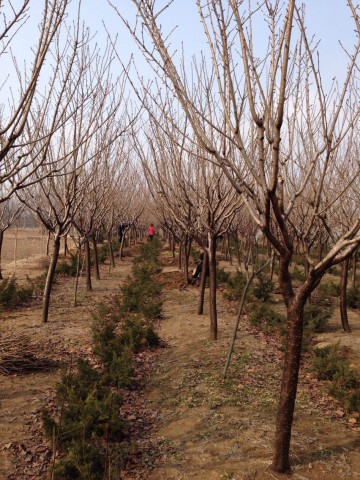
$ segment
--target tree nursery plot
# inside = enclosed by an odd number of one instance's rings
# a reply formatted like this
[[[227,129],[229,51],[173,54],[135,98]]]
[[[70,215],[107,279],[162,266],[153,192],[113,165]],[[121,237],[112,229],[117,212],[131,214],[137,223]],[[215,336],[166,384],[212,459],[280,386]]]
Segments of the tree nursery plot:
[[[153,279],[163,285],[161,318],[155,321],[156,331],[161,340],[160,346],[149,350],[139,349],[134,353],[135,365],[132,375],[135,382],[131,388],[121,386],[122,402],[118,415],[127,423],[120,441],[123,459],[116,469],[107,469],[110,479],[176,480],[196,478],[214,480],[284,479],[290,477],[270,470],[274,438],[274,421],[281,377],[283,350],[281,337],[275,332],[259,329],[251,321],[249,312],[242,316],[227,377],[223,380],[223,370],[235,320],[237,303],[229,299],[225,287],[220,286],[218,298],[219,337],[217,341],[209,341],[208,292],[206,287],[204,315],[197,315],[198,285],[186,285],[174,259],[164,250],[160,256],[163,266],[153,270]],[[41,413],[44,408],[55,413],[56,386],[61,380],[60,367],[74,368],[76,358],[90,361],[97,371],[102,371],[92,344],[91,324],[99,302],[111,305],[119,293],[119,285],[128,285],[122,291],[124,296],[130,291],[129,276],[137,264],[138,247],[126,250],[124,260],[109,270],[108,260],[101,267],[101,280],[94,280],[92,293],[86,290],[85,280],[81,278],[77,307],[72,307],[73,278],[58,276],[48,323],[41,323],[41,309],[38,303],[1,313],[0,371],[1,375],[1,449],[0,478],[11,480],[47,479],[65,450],[54,453],[54,442],[44,436]],[[332,480],[357,478],[360,474],[359,412],[349,411],[329,394],[328,381],[317,379],[306,353],[301,369],[293,432],[291,479]],[[359,314],[355,310],[350,313],[351,334],[342,332],[338,309],[335,309],[326,330],[314,338],[319,347],[339,343],[347,348],[347,354],[353,368],[360,370],[359,348],[360,344]],[[36,262],[23,260],[15,272],[37,276]],[[274,294],[271,305],[280,313],[283,309],[279,295]],[[85,476],[65,478],[104,478],[103,464],[98,472]],[[37,368],[26,371],[32,355],[38,359]],[[235,270],[227,261],[220,261],[224,270]],[[115,448],[110,440],[109,449]]]

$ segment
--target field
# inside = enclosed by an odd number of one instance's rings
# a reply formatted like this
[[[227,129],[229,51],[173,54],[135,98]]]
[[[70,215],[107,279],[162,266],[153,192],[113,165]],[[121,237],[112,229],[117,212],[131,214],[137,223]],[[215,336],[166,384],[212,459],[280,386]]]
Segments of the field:
[[[256,331],[243,319],[227,381],[222,380],[222,372],[235,317],[235,309],[219,296],[219,341],[208,341],[209,325],[206,309],[203,317],[196,314],[198,287],[192,286],[184,287],[176,262],[164,255],[164,269],[160,277],[164,284],[164,318],[159,322],[158,332],[166,347],[149,356],[150,372],[141,389],[136,391],[137,410],[130,418],[135,431],[133,460],[121,475],[121,480],[186,480],[196,478],[202,480],[249,480],[284,479],[290,476],[275,474],[270,469],[275,416],[282,354],[274,339]],[[297,480],[326,480],[355,479],[360,477],[360,451],[359,428],[349,422],[349,417],[327,393],[326,386],[313,378],[308,368],[304,364],[301,375],[292,443],[293,478]],[[97,302],[114,296],[131,269],[130,251],[111,271],[108,264],[102,266],[100,281],[95,281],[93,294],[86,292],[84,282],[80,282],[79,307],[73,308],[72,301],[73,280],[59,281],[55,289],[48,325],[40,324],[41,304],[3,314],[1,324],[1,335],[15,339],[25,334],[51,358],[67,358],[69,363],[75,355],[86,356],[89,352],[91,314]],[[0,479],[13,480],[47,479],[47,475],[42,466],[50,454],[50,446],[41,433],[40,410],[53,399],[55,385],[59,378],[59,370],[30,374],[2,376],[0,429],[2,433]],[[338,310],[327,332],[318,337],[319,343],[338,342],[349,346],[353,366],[360,368],[360,325],[358,313],[352,313],[350,320],[354,333],[346,334],[341,331]],[[24,233],[23,258],[17,262],[16,274],[38,275],[42,267],[38,263],[42,252],[39,237]],[[9,274],[14,265],[10,254],[5,269]],[[8,238],[9,252],[14,247]]]

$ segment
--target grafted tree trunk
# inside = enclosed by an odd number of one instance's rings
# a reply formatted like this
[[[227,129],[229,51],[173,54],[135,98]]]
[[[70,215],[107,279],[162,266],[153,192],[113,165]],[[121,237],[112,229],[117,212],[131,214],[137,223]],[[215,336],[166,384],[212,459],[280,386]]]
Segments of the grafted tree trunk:
[[[43,304],[42,319],[43,323],[47,323],[48,319],[50,302],[51,292],[53,284],[57,262],[58,260],[60,248],[60,237],[56,236],[53,243],[53,248],[52,257],[49,266],[47,274],[46,280],[43,297]]]
[[[89,240],[87,239],[84,244],[85,249],[86,269],[86,287],[87,291],[92,291],[91,272],[91,256]]]
[[[342,263],[341,275],[340,282],[340,305],[341,321],[344,332],[350,333],[351,329],[348,321],[347,306],[347,289],[348,275],[350,260],[348,256]]]

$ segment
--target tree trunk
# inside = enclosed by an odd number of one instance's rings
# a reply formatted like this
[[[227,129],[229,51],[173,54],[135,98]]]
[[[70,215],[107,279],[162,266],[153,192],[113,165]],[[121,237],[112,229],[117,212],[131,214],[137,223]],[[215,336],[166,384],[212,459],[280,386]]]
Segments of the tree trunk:
[[[209,269],[209,260],[207,251],[206,250],[204,251],[203,264],[201,273],[200,286],[199,292],[198,307],[198,312],[197,310],[198,315],[202,315],[204,310],[204,304],[205,290],[206,284],[207,272]]]
[[[100,280],[100,273],[98,255],[97,242],[94,235],[92,236],[91,237],[91,242],[93,247],[94,257],[95,275],[97,280]]]
[[[43,299],[43,304],[42,319],[43,323],[47,323],[48,319],[51,293],[52,288],[55,274],[55,271],[59,255],[60,247],[60,237],[56,236],[53,243],[53,251],[51,260],[49,266],[44,290]]]
[[[183,255],[184,261],[184,277],[185,285],[189,285],[189,259],[192,240],[192,239],[187,236],[185,240],[184,247],[184,257]]]
[[[351,329],[348,321],[347,306],[347,289],[348,275],[350,260],[349,256],[342,262],[342,266],[340,284],[340,305],[341,321],[344,332],[350,333]]]
[[[125,237],[125,233],[124,233],[121,240],[119,251],[119,256],[121,262],[123,259],[123,253]]]
[[[64,256],[66,257],[69,252],[67,240],[67,233],[64,237]]]
[[[351,285],[352,283],[352,288],[354,289],[356,285],[356,276],[357,258],[357,250],[356,250],[353,255],[352,275],[352,280]]]
[[[172,242],[171,240],[171,245],[172,255],[174,259],[175,257],[175,252],[176,246],[175,242],[175,238],[172,234],[171,238]]]
[[[2,272],[1,262],[2,254],[3,239],[4,235],[4,231],[2,230],[0,230],[0,279],[3,279]]]
[[[216,237],[212,235],[209,235],[209,299],[210,321],[210,340],[217,340],[218,333],[217,316],[216,293],[217,286],[216,283]]]
[[[304,296],[300,299],[294,299],[288,308],[287,317],[287,340],[285,352],[283,373],[278,406],[276,422],[275,449],[272,467],[276,472],[284,473],[290,471],[290,447],[291,433],[295,404],[297,390],[301,356],[303,329],[303,312],[306,299]]]
[[[91,272],[91,260],[90,247],[89,240],[87,239],[84,244],[85,249],[86,269],[86,287],[87,291],[92,291]]]
[[[179,248],[178,265],[179,271],[183,270],[182,269],[182,260],[183,248],[183,244],[181,241],[179,244]]]
[[[80,245],[77,250],[77,263],[76,274],[74,290],[74,302],[73,304],[75,308],[77,305],[77,297],[78,285],[78,281],[80,273],[80,269],[81,251],[81,245]]]
[[[48,232],[47,240],[46,249],[46,256],[49,256],[50,244],[51,234],[49,230]]]

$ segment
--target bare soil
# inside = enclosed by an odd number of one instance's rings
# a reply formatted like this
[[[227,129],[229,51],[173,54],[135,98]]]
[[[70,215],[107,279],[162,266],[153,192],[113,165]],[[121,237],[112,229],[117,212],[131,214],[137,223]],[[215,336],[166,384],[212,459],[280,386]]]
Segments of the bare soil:
[[[209,325],[207,306],[203,316],[196,315],[198,288],[193,286],[185,287],[177,266],[167,255],[163,258],[165,266],[161,278],[164,282],[164,317],[159,324],[158,332],[166,346],[156,353],[151,375],[144,389],[138,393],[144,419],[152,419],[134,441],[136,458],[127,471],[121,473],[121,479],[166,480],[192,479],[217,480],[283,479],[289,476],[277,474],[270,470],[282,356],[278,340],[257,332],[242,319],[228,377],[224,382],[222,374],[235,319],[235,308],[219,297],[219,341],[209,342]],[[345,412],[327,394],[326,385],[315,380],[305,361],[302,370],[292,440],[292,478],[299,480],[331,480],[360,478],[360,448],[359,425],[353,423],[356,416]],[[109,265],[103,265],[100,281],[94,281],[94,290],[90,295],[81,282],[78,308],[72,307],[73,280],[62,281],[55,287],[49,323],[41,324],[40,305],[3,314],[0,326],[2,335],[28,335],[32,341],[41,345],[45,353],[55,359],[89,352],[91,315],[97,302],[115,295],[131,268],[131,258],[127,257],[109,272]],[[46,479],[47,475],[42,466],[49,454],[40,430],[39,411],[53,393],[60,372],[55,370],[27,375],[1,376],[0,413],[1,442],[0,479],[15,480]],[[348,346],[354,367],[360,368],[359,348],[360,336],[359,313],[351,313],[352,335],[341,332],[338,311],[332,319],[330,331],[319,336],[319,342],[338,342]],[[17,261],[16,276],[38,275],[40,271],[35,268],[40,258],[33,260]]]

